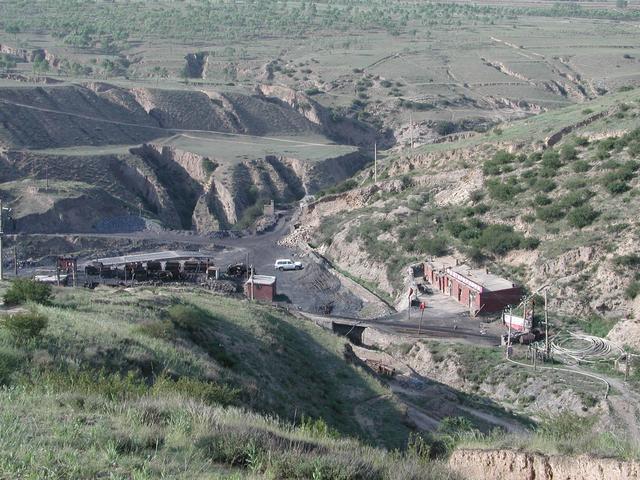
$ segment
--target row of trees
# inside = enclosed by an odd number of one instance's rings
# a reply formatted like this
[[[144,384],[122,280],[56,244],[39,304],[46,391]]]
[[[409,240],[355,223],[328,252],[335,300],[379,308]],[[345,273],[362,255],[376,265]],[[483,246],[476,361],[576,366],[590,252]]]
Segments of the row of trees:
[[[86,0],[49,0],[43,3],[24,0],[4,0],[0,5],[0,19],[12,19],[2,24],[6,32],[33,31],[47,31],[67,44],[79,48],[100,48],[105,51],[114,52],[126,45],[131,37],[151,36],[189,41],[223,39],[230,40],[279,35],[306,35],[319,29],[382,29],[394,33],[404,31],[412,25],[427,25],[488,22],[517,15],[575,16],[584,17],[639,19],[640,11],[622,8],[583,8],[575,2],[559,2],[552,6],[522,7],[478,5],[463,3],[395,2],[381,0],[357,1],[297,2],[258,0],[243,2],[230,2],[219,0],[203,0],[191,3],[162,0],[155,2],[97,2]],[[627,2],[620,0],[617,6],[624,7]]]

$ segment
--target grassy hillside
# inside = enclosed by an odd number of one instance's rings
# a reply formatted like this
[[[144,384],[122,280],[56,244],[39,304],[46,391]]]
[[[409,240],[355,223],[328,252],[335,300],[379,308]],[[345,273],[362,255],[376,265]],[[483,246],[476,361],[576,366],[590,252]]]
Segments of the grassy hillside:
[[[437,464],[425,465],[418,455],[388,453],[377,446],[400,447],[406,444],[408,430],[403,423],[403,413],[387,396],[387,390],[363,369],[345,360],[343,340],[284,312],[202,292],[99,290],[59,290],[50,306],[32,306],[50,320],[41,337],[29,340],[15,336],[6,328],[0,328],[1,435],[0,476],[11,478],[93,478],[111,474],[111,478],[217,478],[264,474],[270,478],[434,478],[440,468]],[[375,398],[363,415],[354,413],[359,404]]]
[[[331,215],[323,218],[313,240],[348,271],[350,245],[360,245],[367,258],[358,257],[354,266],[372,260],[384,268],[393,290],[401,287],[400,270],[409,263],[430,256],[454,254],[472,263],[487,265],[531,287],[552,281],[559,304],[574,315],[598,309],[619,316],[627,315],[638,292],[637,255],[632,251],[637,235],[638,184],[637,173],[640,163],[640,95],[633,89],[579,106],[573,106],[502,126],[489,133],[453,143],[428,146],[390,156],[380,186],[372,186],[370,172],[360,178],[365,187],[336,197]],[[560,130],[577,125],[551,148],[541,149],[544,140]],[[583,125],[579,123],[602,112],[607,114]],[[608,278],[610,287],[603,290],[598,279]],[[360,208],[343,208],[356,198]]]

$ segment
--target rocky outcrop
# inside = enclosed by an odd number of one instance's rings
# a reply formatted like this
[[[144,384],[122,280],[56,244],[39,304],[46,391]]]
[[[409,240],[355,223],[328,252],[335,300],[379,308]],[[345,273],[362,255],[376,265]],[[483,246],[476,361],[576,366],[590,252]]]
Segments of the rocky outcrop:
[[[26,62],[33,62],[37,59],[41,59],[46,60],[51,67],[55,68],[59,67],[60,59],[46,49],[31,49],[15,48],[5,44],[0,44],[0,53],[2,53],[13,57],[19,61]]]
[[[598,458],[587,456],[553,456],[508,450],[474,450],[463,449],[453,452],[449,460],[449,467],[455,472],[466,478],[477,480],[625,480],[640,478],[640,462]]]

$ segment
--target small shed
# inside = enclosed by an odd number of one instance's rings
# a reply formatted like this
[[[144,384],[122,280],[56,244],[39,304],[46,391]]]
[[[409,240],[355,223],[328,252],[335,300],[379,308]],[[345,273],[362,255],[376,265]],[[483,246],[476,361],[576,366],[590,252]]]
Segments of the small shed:
[[[276,276],[258,275],[253,275],[244,283],[244,292],[247,297],[252,300],[266,301],[270,302],[274,301],[277,295],[276,284]]]

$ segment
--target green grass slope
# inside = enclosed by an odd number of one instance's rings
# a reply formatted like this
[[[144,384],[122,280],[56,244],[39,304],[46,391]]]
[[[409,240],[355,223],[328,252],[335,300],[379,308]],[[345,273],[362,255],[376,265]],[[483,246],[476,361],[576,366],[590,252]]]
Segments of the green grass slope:
[[[273,308],[199,292],[156,290],[59,290],[51,305],[33,307],[50,319],[42,336],[30,341],[14,337],[7,328],[0,328],[0,431],[0,478],[245,478],[430,478],[441,473],[439,464],[424,464],[419,455],[392,453],[379,447],[404,447],[409,431],[403,423],[403,412],[387,397],[388,391],[362,368],[345,360],[344,341],[319,328]]]

